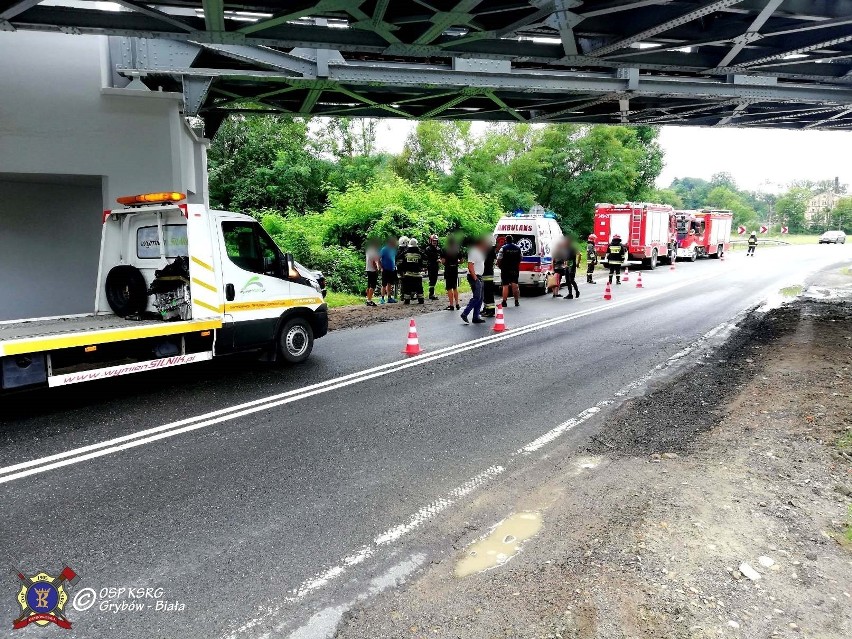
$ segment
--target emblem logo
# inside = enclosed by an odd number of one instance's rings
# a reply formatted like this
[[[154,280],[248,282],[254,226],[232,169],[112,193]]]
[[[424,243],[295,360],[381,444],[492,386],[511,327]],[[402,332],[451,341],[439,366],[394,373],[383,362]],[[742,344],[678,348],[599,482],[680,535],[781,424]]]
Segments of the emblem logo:
[[[262,282],[258,276],[253,276],[244,284],[240,291],[240,293],[244,294],[254,292],[264,292],[265,288]]]
[[[64,613],[64,608],[68,600],[68,590],[80,579],[73,570],[66,566],[58,576],[54,577],[45,572],[41,572],[29,577],[19,570],[14,571],[21,584],[17,597],[17,601],[21,608],[21,614],[13,623],[13,629],[21,629],[32,623],[42,627],[52,623],[64,629],[71,629],[71,624]]]

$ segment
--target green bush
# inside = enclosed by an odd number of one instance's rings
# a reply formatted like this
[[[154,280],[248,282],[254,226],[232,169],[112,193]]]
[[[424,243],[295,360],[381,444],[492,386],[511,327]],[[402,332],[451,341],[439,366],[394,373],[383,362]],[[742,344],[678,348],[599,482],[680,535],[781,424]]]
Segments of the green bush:
[[[442,236],[453,233],[474,237],[491,231],[501,214],[495,198],[475,192],[466,182],[462,182],[457,193],[446,194],[423,184],[413,184],[392,174],[383,174],[380,178],[366,186],[354,184],[345,192],[332,194],[330,207],[325,212],[302,215],[265,210],[253,212],[280,247],[291,253],[298,262],[323,271],[331,290],[356,294],[362,293],[365,285],[363,248],[368,238],[383,240],[389,236],[408,235],[424,242],[432,232]]]

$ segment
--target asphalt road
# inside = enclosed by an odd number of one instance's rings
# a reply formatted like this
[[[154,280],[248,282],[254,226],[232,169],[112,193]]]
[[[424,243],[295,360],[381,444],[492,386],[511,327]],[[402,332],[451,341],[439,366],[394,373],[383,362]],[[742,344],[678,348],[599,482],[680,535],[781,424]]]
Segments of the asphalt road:
[[[407,335],[407,320],[336,332],[317,342],[312,359],[302,367],[285,369],[243,360],[220,362],[5,398],[0,406],[0,559],[28,573],[44,570],[55,575],[67,564],[81,576],[71,595],[91,587],[96,597],[90,608],[65,606],[73,627],[64,637],[325,637],[352,602],[387,587],[443,549],[446,538],[435,533],[443,515],[486,485],[497,489],[505,468],[524,468],[524,449],[540,455],[561,432],[553,427],[593,428],[600,407],[617,399],[617,393],[721,323],[819,269],[852,259],[852,248],[843,245],[761,249],[753,260],[738,252],[723,262],[711,260],[642,272],[645,288],[635,289],[636,273],[604,302],[602,285],[582,285],[579,300],[528,299],[505,313],[510,332],[494,338],[489,326],[464,326],[455,313],[439,312],[417,318],[424,355],[407,360],[400,353]],[[11,573],[6,596],[0,597],[0,623],[10,623],[20,612]],[[141,601],[103,588],[154,588]],[[157,610],[157,601],[178,602],[177,610]],[[120,608],[141,603],[142,610]]]

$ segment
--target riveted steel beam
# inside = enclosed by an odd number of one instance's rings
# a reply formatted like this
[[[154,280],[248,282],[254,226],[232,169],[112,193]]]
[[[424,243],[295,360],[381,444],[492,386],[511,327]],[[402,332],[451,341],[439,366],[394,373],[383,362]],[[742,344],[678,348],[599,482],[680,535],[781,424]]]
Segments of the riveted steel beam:
[[[11,6],[0,12],[0,21],[5,21],[10,20],[31,8],[39,4],[42,0],[22,0],[18,2],[13,2]]]
[[[595,57],[604,56],[649,38],[720,10],[742,2],[744,0],[716,0],[713,2],[707,3],[694,10],[628,37],[616,41],[588,52],[587,55]]]
[[[226,32],[224,10],[224,0],[203,0],[202,4],[203,8],[206,30],[212,32]]]
[[[184,109],[184,116],[193,117],[198,115],[206,99],[213,82],[213,77],[183,76],[183,83]]]

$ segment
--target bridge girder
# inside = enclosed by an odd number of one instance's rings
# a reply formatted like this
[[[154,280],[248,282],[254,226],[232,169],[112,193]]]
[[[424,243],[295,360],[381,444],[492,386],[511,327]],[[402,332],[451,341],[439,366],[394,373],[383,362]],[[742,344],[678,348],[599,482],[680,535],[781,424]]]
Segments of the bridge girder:
[[[432,0],[428,2],[391,2],[387,0],[294,0],[285,6],[271,0],[164,0],[153,4],[136,0],[117,0],[123,11],[104,11],[86,0],[73,7],[47,6],[33,0],[0,0],[0,30],[39,30],[145,39],[148,47],[194,46],[199,52],[191,65],[115,62],[117,71],[151,85],[164,85],[191,97],[190,114],[197,113],[213,124],[232,112],[263,111],[309,115],[334,114],[542,121],[664,123],[852,129],[852,0],[817,2],[797,0]]]

